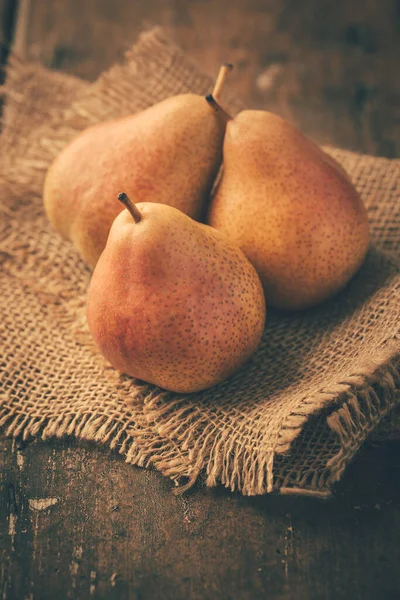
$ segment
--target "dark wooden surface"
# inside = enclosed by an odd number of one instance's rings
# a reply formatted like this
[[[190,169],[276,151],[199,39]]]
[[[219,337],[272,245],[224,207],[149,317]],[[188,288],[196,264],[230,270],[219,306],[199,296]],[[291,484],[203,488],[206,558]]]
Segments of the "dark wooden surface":
[[[185,599],[355,600],[396,599],[400,597],[400,443],[369,445],[351,466],[331,502],[279,497],[244,498],[220,489],[211,491],[198,487],[184,497],[173,496],[170,483],[158,474],[129,466],[108,450],[70,440],[24,444],[0,436],[0,598],[7,600],[85,599],[174,600]],[[327,0],[188,0],[148,0],[144,3],[121,0],[32,0],[26,46],[28,58],[91,79],[113,62],[134,39],[144,24],[163,24],[178,43],[186,49],[212,74],[226,58],[238,65],[232,83],[250,106],[272,109],[290,119],[318,141],[385,156],[400,156],[400,79],[397,72],[400,46],[400,2],[396,0],[355,0],[351,2]],[[16,1],[0,0],[0,44],[4,58],[9,41]]]
[[[400,52],[400,0],[147,0],[143,2],[128,2],[124,0],[31,0],[33,7],[27,43],[28,54],[47,64],[92,80],[105,66],[110,65],[135,39],[142,27],[151,23],[163,25],[175,40],[210,73],[216,73],[219,63],[228,60],[237,66],[230,81],[250,106],[270,109],[293,121],[306,133],[321,142],[370,153],[393,157],[400,155],[400,80],[398,67]]]
[[[11,0],[0,0],[0,68],[5,64],[10,47],[15,23],[16,13],[15,6],[17,5]],[[2,83],[4,79],[4,75],[3,71],[0,71],[0,82]]]
[[[399,564],[400,490],[399,445],[394,443],[368,448],[351,467],[332,501],[322,502],[308,498],[270,497],[244,498],[220,489],[211,491],[198,488],[182,498],[172,495],[170,483],[154,472],[134,468],[106,450],[71,442],[37,442],[24,446],[4,438],[0,443],[0,465],[2,476],[0,507],[1,599],[53,600],[57,598],[87,599],[174,600],[256,599],[287,600],[398,600],[400,588]]]

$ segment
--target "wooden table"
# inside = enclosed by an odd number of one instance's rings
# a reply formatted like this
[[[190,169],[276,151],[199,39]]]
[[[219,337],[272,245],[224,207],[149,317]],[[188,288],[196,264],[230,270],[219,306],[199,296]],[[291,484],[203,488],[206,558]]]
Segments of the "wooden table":
[[[221,489],[209,490],[198,487],[183,497],[173,496],[170,483],[157,473],[129,466],[120,457],[103,448],[71,441],[21,444],[1,436],[0,441],[0,597],[4,600],[88,599],[173,600],[185,599],[354,600],[396,599],[400,597],[400,443],[369,444],[352,464],[331,501],[323,502],[305,498],[271,497],[244,498]],[[355,0],[351,2],[328,0],[189,0],[148,0],[144,3],[121,0],[32,0],[27,22],[22,9],[16,19],[17,1],[0,0],[0,56],[4,62],[17,20],[17,43],[32,60],[91,79],[120,56],[144,25],[151,23],[165,25],[171,36],[211,73],[215,73],[220,62],[228,59],[237,66],[233,82],[248,105],[273,110],[294,121],[307,134],[322,142],[389,157],[400,156],[400,79],[397,72],[400,46],[400,6],[397,0]]]

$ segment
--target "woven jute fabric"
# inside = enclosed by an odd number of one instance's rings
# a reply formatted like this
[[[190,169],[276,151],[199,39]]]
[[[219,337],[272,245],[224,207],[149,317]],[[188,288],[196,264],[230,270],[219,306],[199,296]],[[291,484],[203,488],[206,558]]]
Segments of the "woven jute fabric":
[[[113,370],[95,350],[85,322],[85,298],[91,274],[72,245],[59,237],[49,225],[42,207],[42,185],[47,168],[59,151],[80,131],[93,123],[136,112],[169,96],[190,90],[203,94],[210,90],[211,81],[176,47],[157,30],[143,33],[122,64],[115,65],[91,84],[11,58],[4,89],[5,105],[0,154],[1,233],[0,238],[1,381],[0,424],[7,435],[43,438],[71,436],[108,445],[135,465],[154,467],[173,479],[182,492],[199,479],[207,486],[221,484],[248,495],[271,492],[328,495],[363,442],[386,421],[386,433],[398,429],[399,419],[394,407],[399,403],[400,361],[399,233],[400,227],[400,161],[363,156],[336,149],[328,150],[348,171],[363,198],[369,214],[372,242],[365,264],[343,293],[312,311],[286,315],[269,310],[261,346],[251,361],[227,381],[202,393],[179,395],[136,381]],[[242,107],[240,102],[227,94],[223,101],[233,113]]]

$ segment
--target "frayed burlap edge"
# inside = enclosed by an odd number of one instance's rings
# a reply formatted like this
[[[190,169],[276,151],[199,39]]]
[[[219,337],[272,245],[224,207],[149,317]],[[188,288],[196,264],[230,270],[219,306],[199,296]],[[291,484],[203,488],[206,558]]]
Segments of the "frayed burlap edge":
[[[96,412],[47,418],[22,414],[4,405],[0,410],[0,425],[8,436],[25,440],[39,436],[43,441],[53,437],[60,439],[69,436],[106,445],[123,456],[126,462],[143,467],[152,466],[175,482],[177,492],[183,493],[200,480],[208,487],[215,487],[220,483],[233,491],[237,490],[247,496],[276,492],[283,494],[309,495],[321,498],[330,497],[333,485],[339,480],[351,460],[369,435],[400,400],[400,344],[395,342],[375,360],[370,375],[355,373],[351,380],[343,383],[335,389],[323,391],[307,402],[307,413],[289,415],[282,427],[279,444],[262,458],[259,454],[250,454],[244,446],[241,452],[231,452],[238,446],[238,439],[227,430],[216,432],[211,423],[203,422],[205,433],[198,445],[187,450],[190,440],[187,431],[194,426],[193,409],[178,398],[173,406],[162,406],[167,393],[156,390],[149,394],[147,386],[135,386],[135,395],[129,401],[144,408],[142,418],[133,423],[129,418],[129,412],[123,420],[107,415],[101,416]],[[293,444],[301,433],[305,421],[312,415],[316,416],[321,409],[321,401],[327,405],[340,397],[341,401],[339,406],[317,421],[323,436],[323,428],[334,433],[339,450],[311,480],[303,479],[296,481],[297,472],[287,471],[285,478],[274,478],[274,455],[290,454]],[[160,417],[166,417],[169,411],[170,417],[168,426],[157,425]],[[185,434],[186,444],[178,444],[182,430]]]
[[[207,487],[214,487],[220,482],[231,490],[239,490],[245,495],[252,495],[275,492],[286,494],[292,493],[324,497],[330,495],[332,485],[339,480],[346,467],[370,433],[376,428],[400,400],[400,342],[394,341],[388,348],[380,352],[370,364],[368,372],[355,373],[349,380],[329,390],[324,390],[304,402],[301,413],[290,413],[282,426],[279,437],[274,446],[263,456],[258,453],[249,454],[247,445],[242,443],[228,430],[215,431],[211,425],[207,435],[203,435],[198,444],[191,448],[190,456],[175,446],[181,432],[185,442],[183,450],[196,438],[192,408],[184,405],[180,408],[164,406],[162,394],[146,400],[145,414],[147,423],[151,420],[152,428],[161,432],[163,447],[154,457],[154,448],[159,442],[152,439],[140,428],[134,432],[140,448],[145,451],[159,471],[177,481],[182,476],[188,479],[186,484],[180,486],[181,491],[189,489],[200,476]],[[338,448],[337,453],[308,482],[308,477],[298,479],[296,470],[289,470],[284,477],[278,477],[274,470],[274,457],[291,455],[293,445],[301,434],[304,424],[310,417],[322,415],[317,421],[321,437],[325,429],[335,435]],[[333,401],[337,404],[325,415],[323,407],[328,407]],[[210,426],[199,416],[200,428]],[[159,422],[161,417],[168,421],[168,425]],[[207,456],[207,465],[204,469],[204,456]],[[167,446],[165,437],[170,438]]]

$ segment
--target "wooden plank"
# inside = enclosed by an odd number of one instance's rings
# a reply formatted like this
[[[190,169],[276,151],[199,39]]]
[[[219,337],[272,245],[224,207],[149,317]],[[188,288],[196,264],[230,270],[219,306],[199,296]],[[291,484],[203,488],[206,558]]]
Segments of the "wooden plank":
[[[9,0],[0,0],[0,68],[5,64],[10,48],[15,22],[17,5],[17,1]]]
[[[322,502],[307,498],[277,497],[244,498],[221,489],[210,491],[198,488],[183,498],[172,495],[170,483],[156,473],[135,468],[103,449],[71,442],[38,442],[25,446],[3,439],[0,443],[0,464],[2,476],[0,510],[1,593],[3,600],[30,598],[40,600],[59,598],[96,598],[140,600],[212,600],[269,598],[273,600],[369,600],[398,598],[400,587],[398,531],[400,527],[400,486],[399,443],[368,448],[352,467],[332,501]]]
[[[210,73],[215,73],[220,63],[227,59],[237,65],[231,83],[249,105],[274,111],[293,121],[307,134],[318,141],[369,153],[395,157],[400,152],[400,79],[398,75],[398,59],[400,48],[398,2],[394,0],[355,0],[347,3],[334,0],[274,1],[222,0],[182,1],[150,0],[146,2],[126,2],[122,0],[74,0],[62,1],[42,0],[32,5],[28,44],[29,56],[40,59],[43,63],[92,79],[104,68],[110,65],[132,43],[143,26],[150,23],[159,24]]]

